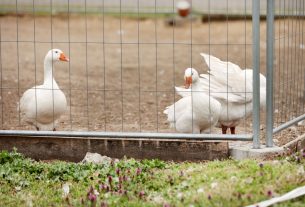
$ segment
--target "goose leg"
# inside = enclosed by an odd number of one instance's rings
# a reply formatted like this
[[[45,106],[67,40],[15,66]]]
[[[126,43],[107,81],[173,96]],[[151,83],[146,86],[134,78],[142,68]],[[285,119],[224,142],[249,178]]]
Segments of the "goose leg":
[[[39,131],[40,131],[39,127],[35,126],[36,130]]]
[[[226,134],[227,133],[227,129],[228,127],[223,125],[221,126],[222,130],[222,134]]]
[[[235,134],[235,127],[230,127],[231,134]]]

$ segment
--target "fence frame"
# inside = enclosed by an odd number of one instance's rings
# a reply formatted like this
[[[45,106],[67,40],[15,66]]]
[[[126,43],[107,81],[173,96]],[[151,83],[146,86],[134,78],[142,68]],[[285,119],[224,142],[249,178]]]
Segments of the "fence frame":
[[[274,70],[274,22],[275,4],[274,0],[267,0],[267,14],[266,18],[267,22],[266,45],[267,50],[266,59],[267,78],[266,109],[266,147],[274,147],[273,139],[273,135],[305,119],[305,114],[299,116],[278,126],[274,128],[274,117],[273,115],[274,111],[273,90],[274,78],[273,80]]]
[[[273,122],[274,124],[273,115],[273,74],[274,66],[273,68],[274,50],[274,0],[267,0],[267,23],[266,44],[267,53],[266,58],[266,73],[267,71],[266,77],[267,81],[266,86],[266,146],[268,147],[272,147],[273,145]]]
[[[252,0],[252,45],[253,67],[253,110],[252,114],[253,120],[252,118],[253,132],[253,148],[257,149],[260,148],[260,0]]]

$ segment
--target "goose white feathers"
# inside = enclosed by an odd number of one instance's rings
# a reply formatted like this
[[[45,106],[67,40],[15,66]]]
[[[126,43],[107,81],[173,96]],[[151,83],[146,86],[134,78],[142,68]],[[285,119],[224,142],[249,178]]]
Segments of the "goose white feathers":
[[[55,123],[58,118],[65,112],[67,107],[67,103],[65,95],[59,88],[53,76],[54,67],[53,66],[55,62],[60,61],[69,61],[69,60],[60,49],[51,49],[46,55],[44,61],[44,81],[42,85],[35,86],[25,91],[20,100],[19,105],[20,112],[23,120],[28,123],[35,126],[37,130],[55,130]]]
[[[253,70],[249,69],[242,70],[239,66],[233,63],[229,62],[223,61],[211,55],[201,53],[201,55],[204,59],[209,68],[209,74],[204,74],[200,76],[202,77],[201,82],[205,91],[210,90],[211,96],[217,99],[221,103],[222,107],[219,119],[219,126],[221,126],[223,134],[227,132],[227,128],[230,128],[232,134],[235,134],[235,127],[239,124],[241,120],[247,117],[252,114],[253,96]],[[266,95],[266,79],[264,75],[260,74],[260,107],[263,108],[265,107]]]
[[[185,80],[185,87],[188,88],[190,87],[190,91],[186,92],[188,94],[172,105],[168,106],[163,113],[167,114],[168,120],[172,128],[175,128],[178,132],[187,133],[201,133],[213,126],[217,123],[221,108],[221,104],[214,98],[209,96],[205,93],[200,90],[200,85],[198,72],[192,68],[186,69],[184,78]]]
[[[235,127],[239,124],[241,120],[252,114],[253,95],[252,84],[253,70],[249,69],[242,70],[238,65],[230,62],[223,61],[211,55],[201,53],[201,54],[209,68],[208,74],[200,74],[200,89],[210,94],[214,98],[218,100],[221,104],[221,111],[217,125],[222,128],[222,133],[226,134],[227,128],[230,128],[232,134],[235,134]],[[260,74],[260,107],[264,109],[266,98],[266,79],[264,75]],[[186,89],[176,87],[176,90],[179,95],[183,97],[187,95]]]

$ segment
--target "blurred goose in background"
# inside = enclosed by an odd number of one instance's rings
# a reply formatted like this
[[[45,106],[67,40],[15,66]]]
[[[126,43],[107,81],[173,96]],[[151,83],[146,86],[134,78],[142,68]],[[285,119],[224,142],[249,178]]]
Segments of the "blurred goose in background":
[[[209,96],[205,93],[200,90],[200,85],[198,72],[194,68],[189,68],[185,70],[184,81],[185,79],[185,88],[190,88],[187,95],[172,105],[168,106],[164,111],[168,118],[167,119],[170,123],[171,127],[182,133],[201,133],[208,129],[212,127],[217,123],[218,119],[221,109],[221,104],[214,98]]]
[[[209,94],[221,103],[221,110],[217,126],[222,128],[222,133],[226,134],[228,128],[230,128],[231,134],[235,134],[235,129],[242,119],[244,119],[252,114],[253,96],[252,91],[252,86],[253,70],[249,69],[242,70],[238,65],[230,62],[223,61],[211,55],[201,53],[201,54],[209,68],[208,74],[201,74],[199,89]],[[266,95],[266,79],[264,75],[260,74],[260,107],[265,109]],[[188,91],[185,89],[180,87],[176,87],[176,91],[180,96],[184,97],[188,95]]]
[[[55,62],[60,61],[69,61],[69,60],[60,49],[51,49],[46,55],[44,61],[44,81],[42,85],[35,86],[25,91],[20,100],[18,108],[19,108],[23,120],[28,123],[35,126],[37,130],[55,130],[55,121],[65,112],[67,107],[67,103],[65,95],[59,88],[53,76],[54,67],[53,66]]]

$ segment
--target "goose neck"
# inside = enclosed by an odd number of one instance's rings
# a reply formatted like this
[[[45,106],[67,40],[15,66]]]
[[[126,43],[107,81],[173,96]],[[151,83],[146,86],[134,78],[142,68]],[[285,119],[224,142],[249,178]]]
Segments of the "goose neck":
[[[56,81],[54,80],[53,71],[54,69],[53,64],[54,64],[52,60],[51,60],[47,57],[45,57],[44,64],[44,85],[49,85],[53,87],[54,88],[58,88]]]

